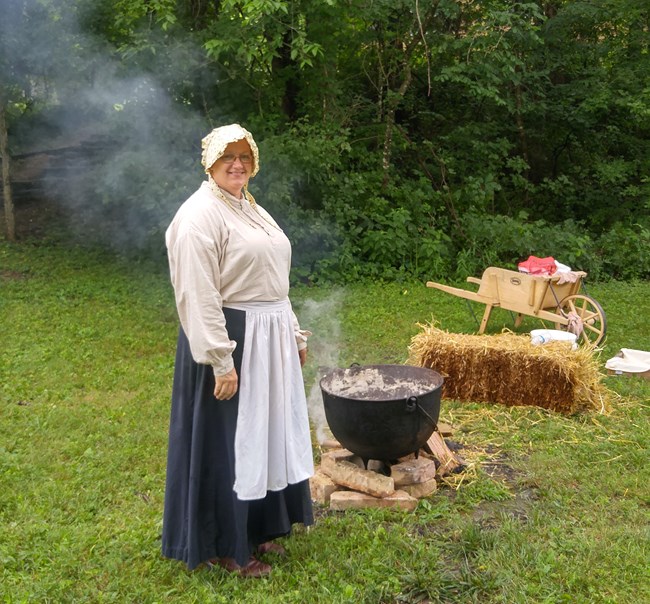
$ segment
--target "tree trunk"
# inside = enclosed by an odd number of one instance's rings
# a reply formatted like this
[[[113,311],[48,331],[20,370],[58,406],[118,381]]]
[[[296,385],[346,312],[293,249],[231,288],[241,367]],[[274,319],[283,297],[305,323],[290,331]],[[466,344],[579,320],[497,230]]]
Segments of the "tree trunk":
[[[397,109],[407,93],[412,80],[412,68],[411,63],[414,52],[419,45],[423,43],[426,55],[428,49],[424,33],[429,30],[437,11],[439,0],[438,0],[429,8],[424,20],[420,16],[418,3],[416,1],[416,9],[417,17],[411,27],[412,34],[409,42],[398,42],[401,46],[401,68],[398,72],[403,74],[400,86],[396,91],[392,88],[390,75],[391,69],[386,66],[387,72],[382,68],[380,74],[385,80],[386,95],[384,103],[386,108],[385,115],[385,128],[382,157],[383,181],[383,187],[386,188],[388,184],[392,157],[393,135],[395,127],[395,120]]]
[[[272,67],[273,71],[283,84],[283,90],[281,102],[281,106],[284,114],[290,121],[295,121],[297,117],[298,99],[298,87],[296,78],[296,74],[298,70],[295,61],[291,59],[291,33],[289,29],[285,34],[282,46],[280,48],[277,55],[272,59]]]
[[[526,179],[530,179],[530,164],[528,152],[528,147],[526,131],[522,115],[522,98],[521,85],[516,83],[515,88],[516,112],[516,123],[519,136],[522,156],[528,167],[525,174]],[[529,198],[528,190],[526,190],[523,204],[526,208],[528,206]]]
[[[405,62],[404,67],[405,75],[399,89],[395,94],[392,100],[389,100],[388,107],[386,114],[386,122],[383,147],[382,165],[383,171],[383,187],[386,188],[389,182],[389,173],[391,165],[393,133],[395,125],[395,117],[397,109],[401,101],[404,97],[412,80],[412,74],[409,64]]]
[[[3,189],[4,205],[7,239],[10,241],[16,241],[15,226],[15,217],[10,175],[11,173],[11,161],[8,149],[8,135],[7,131],[5,107],[3,105],[0,109],[0,155],[2,159],[2,173]]]

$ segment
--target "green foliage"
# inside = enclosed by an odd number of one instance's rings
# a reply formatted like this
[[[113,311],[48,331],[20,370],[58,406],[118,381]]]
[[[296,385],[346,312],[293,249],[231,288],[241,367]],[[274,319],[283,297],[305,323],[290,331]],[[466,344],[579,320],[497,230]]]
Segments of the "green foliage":
[[[162,31],[166,30],[177,22],[175,11],[176,4],[175,0],[115,0],[113,3],[113,8],[115,12],[114,27],[122,33],[122,35],[134,36],[139,28],[144,26],[148,21],[161,27]]]
[[[605,1],[591,5],[580,2],[566,2],[556,16],[545,24],[545,35],[552,87],[548,91],[544,129],[549,129],[544,135],[548,140],[555,139],[552,168],[557,173],[566,175],[571,185],[565,195],[560,190],[555,204],[548,204],[562,218],[582,213],[587,224],[601,229],[617,221],[632,222],[639,207],[645,205],[648,193],[641,175],[647,172],[647,135],[637,136],[639,132],[647,132],[647,118],[638,119],[636,111],[647,104],[646,82],[649,65],[647,39],[641,33],[648,18],[647,9],[643,2],[633,1],[620,3]],[[632,98],[636,99],[632,106],[628,101]]]
[[[526,259],[530,255],[541,257],[551,256],[574,269],[589,272],[591,280],[620,279],[647,279],[649,274],[648,249],[649,251],[649,230],[638,223],[634,228],[619,222],[599,237],[594,236],[582,224],[567,220],[560,224],[553,224],[545,220],[529,220],[527,213],[522,212],[517,219],[500,216],[489,216],[471,211],[462,219],[462,231],[466,239],[459,243],[455,277],[462,279],[470,275],[478,275],[488,266],[494,265],[515,269],[518,262]]]
[[[426,276],[441,276],[448,272],[450,265],[450,239],[438,224],[435,215],[422,190],[414,190],[408,203],[399,196],[393,199],[377,196],[368,191],[366,196],[362,190],[356,189],[350,196],[350,191],[341,190],[338,198],[332,200],[325,212],[334,220],[341,239],[341,247],[316,266],[315,276],[320,278],[346,281],[364,277],[387,279],[400,279]],[[352,197],[348,202],[344,195]]]
[[[623,224],[617,224],[602,236],[599,242],[601,249],[600,251],[603,263],[603,272],[613,278],[625,280],[642,279],[650,279],[650,229],[639,224],[629,227]]]
[[[567,221],[558,225],[549,224],[546,220],[528,220],[527,214],[522,212],[517,220],[502,216],[487,216],[473,211],[463,217],[462,228],[467,239],[460,244],[463,261],[458,267],[457,278],[480,274],[487,266],[494,265],[516,269],[517,263],[533,255],[540,257],[551,256],[575,269],[594,273],[594,279],[599,277],[601,270],[601,262],[595,255],[593,241],[582,225]],[[468,264],[472,258],[474,262],[473,267]]]
[[[245,2],[237,0],[226,0],[220,3],[218,20],[211,24],[210,37],[205,41],[204,46],[208,57],[227,65],[233,76],[238,68],[248,72],[253,65],[262,71],[272,72],[274,60],[283,55],[285,45],[291,60],[300,68],[313,66],[313,59],[323,55],[321,44],[308,40],[305,25],[305,18],[292,3],[285,0],[252,0]]]
[[[18,149],[60,137],[66,142],[88,131],[114,143],[115,154],[101,155],[89,172],[85,164],[75,165],[52,193],[81,217],[84,230],[139,248],[161,247],[161,230],[177,206],[199,184],[199,140],[212,126],[238,121],[252,130],[262,149],[262,173],[251,186],[260,203],[276,214],[294,243],[295,276],[302,281],[353,281],[363,276],[386,279],[461,277],[492,264],[510,264],[540,249],[599,278],[645,278],[650,189],[650,57],[647,3],[640,0],[561,1],[556,3],[485,1],[415,3],[411,0],[223,0],[219,2],[160,0],[12,1],[1,25],[2,102],[10,109],[10,148]]]

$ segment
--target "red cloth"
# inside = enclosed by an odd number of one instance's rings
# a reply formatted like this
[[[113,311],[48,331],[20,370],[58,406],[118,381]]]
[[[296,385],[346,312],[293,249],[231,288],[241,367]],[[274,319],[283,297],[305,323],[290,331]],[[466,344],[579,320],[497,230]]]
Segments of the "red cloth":
[[[553,257],[539,258],[535,256],[531,255],[527,260],[519,263],[518,266],[520,272],[525,272],[534,275],[551,275],[555,273],[557,269],[556,263]]]

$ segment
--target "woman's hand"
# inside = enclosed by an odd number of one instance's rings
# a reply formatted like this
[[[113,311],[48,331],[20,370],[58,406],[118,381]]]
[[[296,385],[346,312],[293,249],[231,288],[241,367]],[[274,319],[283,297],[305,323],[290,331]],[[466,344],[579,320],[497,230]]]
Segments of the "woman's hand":
[[[238,387],[238,376],[236,370],[233,368],[232,370],[224,375],[215,378],[215,382],[214,397],[220,400],[229,400],[236,394]]]
[[[299,350],[299,355],[300,363],[301,367],[303,367],[306,361],[307,357],[307,348],[303,348],[305,349]]]

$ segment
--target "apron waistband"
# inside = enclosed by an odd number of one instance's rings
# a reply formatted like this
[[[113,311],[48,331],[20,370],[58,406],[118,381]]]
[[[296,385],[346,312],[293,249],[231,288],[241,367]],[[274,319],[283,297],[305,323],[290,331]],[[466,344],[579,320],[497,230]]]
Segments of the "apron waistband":
[[[267,302],[244,302],[224,303],[222,307],[249,312],[277,312],[292,308],[291,307],[289,300],[285,299],[286,300]]]

